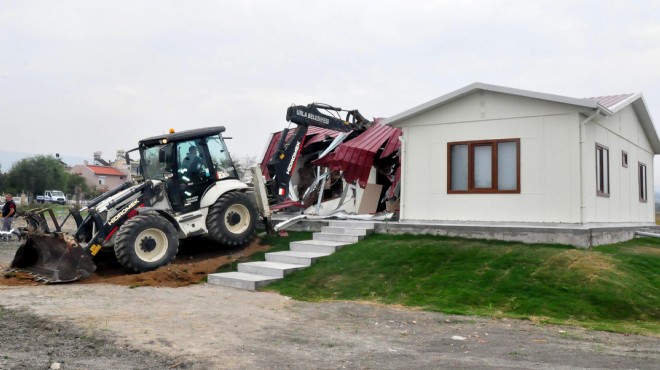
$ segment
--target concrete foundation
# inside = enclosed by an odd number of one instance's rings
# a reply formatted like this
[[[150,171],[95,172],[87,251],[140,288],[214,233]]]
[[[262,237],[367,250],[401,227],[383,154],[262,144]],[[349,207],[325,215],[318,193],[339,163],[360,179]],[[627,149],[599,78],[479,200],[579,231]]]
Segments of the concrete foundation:
[[[494,240],[515,241],[527,243],[560,244],[585,249],[595,246],[616,243],[631,240],[635,235],[636,231],[647,231],[660,233],[660,226],[652,224],[590,224],[586,225],[570,224],[507,223],[451,222],[417,221],[374,221],[375,233],[384,234],[420,234]],[[332,219],[326,220],[303,220],[285,229],[296,231],[320,231],[324,227],[328,226]],[[275,223],[280,222],[286,219],[287,215],[277,215]]]

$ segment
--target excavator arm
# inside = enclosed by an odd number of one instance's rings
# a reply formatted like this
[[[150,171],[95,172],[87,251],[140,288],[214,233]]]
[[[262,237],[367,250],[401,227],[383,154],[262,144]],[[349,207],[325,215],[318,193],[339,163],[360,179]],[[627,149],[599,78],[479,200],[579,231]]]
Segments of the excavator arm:
[[[356,110],[345,111],[340,108],[331,106],[326,104],[313,103],[306,106],[292,106],[287,109],[286,120],[294,123],[300,126],[314,126],[342,132],[347,132],[355,130],[365,130],[371,122],[366,119]],[[337,112],[338,115],[341,112],[346,112],[345,119],[325,114],[319,111],[320,109]]]
[[[267,184],[270,203],[279,203],[285,200],[289,194],[289,184],[291,176],[303,146],[305,137],[309,126],[319,127],[339,132],[364,131],[374,123],[365,118],[356,110],[345,110],[325,104],[313,103],[305,106],[295,105],[287,108],[286,120],[297,125],[293,134],[287,139],[289,129],[283,130],[274,154],[268,162],[267,167],[271,180]],[[342,113],[346,113],[343,120],[341,117]]]

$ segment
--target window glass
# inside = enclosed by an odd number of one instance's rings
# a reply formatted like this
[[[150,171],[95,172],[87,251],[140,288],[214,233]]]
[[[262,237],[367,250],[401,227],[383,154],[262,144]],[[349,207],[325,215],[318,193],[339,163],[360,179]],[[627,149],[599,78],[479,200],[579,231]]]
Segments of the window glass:
[[[213,136],[209,137],[207,143],[213,165],[216,172],[215,176],[219,180],[227,178],[238,178],[236,171],[225,144],[221,137],[218,134]]]
[[[165,145],[160,145],[147,148],[142,152],[141,157],[144,162],[144,166],[145,171],[144,175],[145,179],[164,179],[164,172],[172,172],[173,163],[172,156],[172,152],[173,144],[167,144]]]
[[[191,181],[196,182],[204,180],[211,176],[208,168],[206,159],[204,157],[204,148],[202,144],[202,139],[197,139],[195,140],[185,141],[177,144],[177,149],[178,167],[181,178],[185,181]]]
[[[448,143],[449,164],[449,173],[448,192],[501,193],[520,193],[520,139],[485,140],[470,142],[462,142]]]
[[[518,166],[517,159],[517,142],[502,142],[497,144],[498,148],[498,190],[517,190],[517,175],[518,171],[517,166]]]
[[[476,146],[474,149],[474,187],[481,189],[488,189],[492,188],[492,146]]]
[[[596,169],[597,189],[598,191],[603,192],[602,176],[601,172],[602,166],[602,150],[601,148],[597,148],[596,155]]]
[[[627,168],[628,166],[628,158],[627,153],[622,151],[622,166]]]
[[[646,202],[647,200],[647,180],[646,165],[645,165],[641,163],[639,165],[639,191],[640,201],[642,201]]]
[[[468,190],[468,145],[452,145],[450,150],[451,160],[451,183],[450,188],[457,191]]]
[[[603,184],[604,193],[608,194],[610,193],[609,184],[609,152],[607,149],[603,149]]]
[[[609,196],[610,189],[609,178],[609,150],[601,145],[597,144],[596,149],[596,175],[597,191],[597,195],[602,196]]]

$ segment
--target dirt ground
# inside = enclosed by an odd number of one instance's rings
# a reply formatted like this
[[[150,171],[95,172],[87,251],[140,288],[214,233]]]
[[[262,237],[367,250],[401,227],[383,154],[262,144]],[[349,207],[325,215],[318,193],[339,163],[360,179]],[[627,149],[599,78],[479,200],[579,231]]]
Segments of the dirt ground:
[[[63,369],[221,369],[268,368],[319,369],[342,368],[360,369],[403,368],[546,368],[551,369],[574,368],[660,368],[660,338],[616,334],[583,330],[578,328],[540,325],[527,321],[457,316],[355,302],[331,302],[317,303],[299,302],[274,293],[252,292],[205,284],[194,284],[222,264],[263,248],[256,243],[242,251],[225,251],[197,239],[182,249],[174,264],[151,273],[126,275],[108,258],[104,269],[87,281],[73,284],[45,285],[16,277],[0,278],[0,369],[45,369],[56,363]],[[18,243],[0,243],[0,268],[5,268],[11,260]]]
[[[246,248],[233,250],[220,248],[211,240],[204,238],[194,238],[182,241],[176,260],[171,264],[153,271],[138,274],[128,273],[119,265],[112,251],[107,252],[103,251],[95,257],[94,261],[98,268],[89,278],[79,281],[78,284],[106,284],[123,285],[133,287],[143,286],[180,287],[198,283],[211,273],[215,272],[218,267],[259,251],[266,251],[269,246],[261,245],[257,238]],[[42,283],[35,282],[32,276],[21,272],[13,274],[5,274],[0,277],[0,285],[11,286],[42,285]],[[0,269],[5,270],[11,261],[20,242],[15,241],[8,243],[4,242],[0,243]],[[69,231],[74,231],[69,227]]]

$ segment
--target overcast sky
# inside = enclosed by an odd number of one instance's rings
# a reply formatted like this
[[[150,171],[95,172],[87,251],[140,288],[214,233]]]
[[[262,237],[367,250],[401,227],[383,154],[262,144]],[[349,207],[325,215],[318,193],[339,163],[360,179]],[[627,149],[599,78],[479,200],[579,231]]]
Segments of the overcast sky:
[[[139,139],[161,133],[172,127],[178,130],[223,124],[233,140],[228,143],[234,155],[261,155],[269,133],[286,127],[285,114],[288,105],[323,102],[349,109],[358,109],[367,117],[388,117],[476,81],[579,98],[642,91],[656,125],[660,128],[660,1],[316,1],[202,1],[0,0],[0,123],[2,131],[2,150],[87,157],[99,149],[107,160],[119,149],[132,149]],[[656,183],[660,183],[660,171],[656,168]]]

